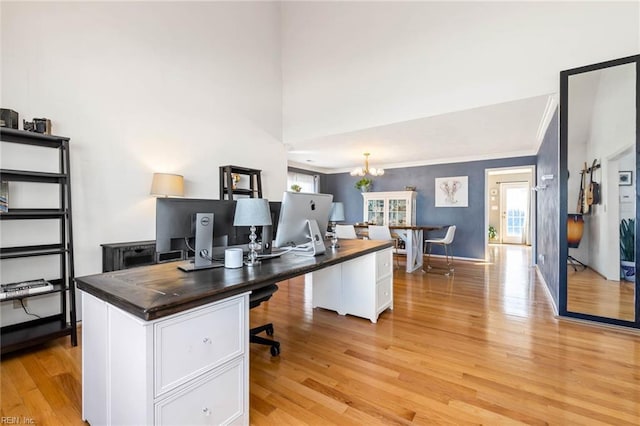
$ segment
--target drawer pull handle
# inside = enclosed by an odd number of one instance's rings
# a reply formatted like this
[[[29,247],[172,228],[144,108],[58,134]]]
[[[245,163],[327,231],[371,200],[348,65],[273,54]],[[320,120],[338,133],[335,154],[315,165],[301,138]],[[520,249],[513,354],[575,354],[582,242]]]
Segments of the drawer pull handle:
[[[212,343],[211,339],[210,339],[207,337],[206,336],[203,340],[203,343],[207,343],[211,344]]]
[[[211,411],[206,407],[203,407],[202,409],[202,413],[206,416],[210,416],[211,415]]]

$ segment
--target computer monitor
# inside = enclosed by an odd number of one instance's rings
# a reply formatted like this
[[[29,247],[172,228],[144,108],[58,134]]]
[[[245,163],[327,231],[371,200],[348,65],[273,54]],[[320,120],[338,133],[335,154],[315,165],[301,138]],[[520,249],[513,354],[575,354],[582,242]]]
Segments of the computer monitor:
[[[187,246],[194,247],[195,230],[194,221],[196,213],[214,213],[214,223],[213,232],[215,236],[214,245],[221,246],[228,245],[230,237],[234,237],[234,229],[232,225],[235,206],[234,201],[228,201],[201,199],[171,198],[157,198],[156,203],[156,253],[163,253],[178,250],[188,253],[187,257],[192,256],[193,252]]]
[[[195,218],[197,213],[213,213],[212,259],[223,261],[225,249],[231,246],[240,246],[247,253],[250,232],[249,227],[234,227],[233,222],[236,202],[232,200],[221,200],[174,198],[157,198],[156,203],[156,252],[159,259],[175,260],[173,253],[184,253],[177,259],[194,257],[195,239]],[[273,223],[277,224],[280,207],[280,202],[270,202],[270,206]],[[266,227],[259,227],[257,231],[260,241],[264,233],[268,242],[271,243],[273,233],[275,229],[271,230]],[[263,251],[269,250],[271,244],[267,244]]]
[[[291,192],[285,192],[283,196],[274,244],[275,247],[283,247],[302,246],[312,242],[311,247],[315,244],[319,247],[322,243],[322,250],[324,247],[324,234],[327,229],[333,196],[330,194]],[[309,221],[317,223],[317,228],[320,234],[318,239],[316,233],[310,230]]]

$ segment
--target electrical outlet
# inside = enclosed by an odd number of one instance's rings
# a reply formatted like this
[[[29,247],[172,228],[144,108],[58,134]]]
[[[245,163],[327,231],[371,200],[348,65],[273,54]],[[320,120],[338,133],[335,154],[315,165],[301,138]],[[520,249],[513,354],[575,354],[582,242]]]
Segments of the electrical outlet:
[[[22,305],[20,299],[16,299],[14,300],[13,301],[13,308],[16,309],[23,309],[23,304],[26,309],[27,306],[27,300],[25,299],[22,300]]]
[[[542,265],[544,265],[545,259],[545,255],[543,254],[539,254],[538,257],[539,263]]]

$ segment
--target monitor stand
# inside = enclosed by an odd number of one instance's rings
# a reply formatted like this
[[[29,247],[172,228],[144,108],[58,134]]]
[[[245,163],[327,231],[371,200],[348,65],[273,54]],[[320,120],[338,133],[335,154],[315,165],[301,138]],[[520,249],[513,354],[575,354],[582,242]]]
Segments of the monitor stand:
[[[301,252],[296,250],[294,250],[297,254],[309,256],[316,256],[325,253],[326,249],[324,242],[323,234],[320,230],[317,222],[314,218],[306,221],[311,241],[305,245],[305,250]]]
[[[195,242],[194,262],[189,261],[183,262],[177,268],[185,272],[191,272],[195,270],[209,269],[224,266],[224,262],[214,262],[211,257],[213,252],[213,235],[214,217],[213,213],[196,213]]]
[[[200,265],[196,266],[195,264],[190,261],[184,261],[179,264],[177,268],[185,272],[192,272],[197,270],[210,269],[216,268],[225,266],[223,262],[209,262],[208,264]]]

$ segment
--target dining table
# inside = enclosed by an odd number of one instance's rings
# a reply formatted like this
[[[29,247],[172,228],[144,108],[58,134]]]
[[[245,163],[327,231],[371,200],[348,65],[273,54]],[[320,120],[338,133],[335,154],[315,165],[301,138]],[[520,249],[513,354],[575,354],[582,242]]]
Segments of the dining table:
[[[404,242],[404,251],[406,255],[406,272],[410,273],[418,270],[423,271],[423,265],[424,243],[425,239],[424,234],[425,232],[442,230],[448,228],[449,225],[388,225],[392,234]],[[357,223],[353,225],[358,235],[362,237],[367,237],[368,223]]]

